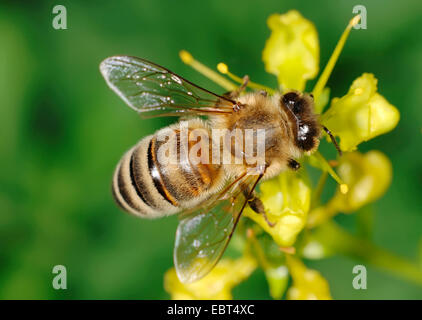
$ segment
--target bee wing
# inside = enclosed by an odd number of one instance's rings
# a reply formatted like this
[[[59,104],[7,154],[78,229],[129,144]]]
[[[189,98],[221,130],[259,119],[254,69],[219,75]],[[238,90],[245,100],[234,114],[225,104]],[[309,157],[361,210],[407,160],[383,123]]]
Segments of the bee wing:
[[[105,59],[100,65],[100,70],[110,88],[126,102],[131,108],[140,113],[143,118],[162,116],[176,116],[197,114],[198,115],[221,114],[230,114],[235,102],[225,97],[213,93],[194,84],[170,71],[165,68],[143,59],[129,56],[114,56]]]
[[[233,182],[221,192],[196,208],[189,212],[183,213],[176,232],[176,237],[174,251],[174,261],[177,274],[180,280],[184,283],[190,283],[200,279],[209,273],[218,262],[225,250],[233,234],[240,217],[247,203],[247,199],[254,189],[262,175],[248,175],[244,174],[241,178],[237,179]]]

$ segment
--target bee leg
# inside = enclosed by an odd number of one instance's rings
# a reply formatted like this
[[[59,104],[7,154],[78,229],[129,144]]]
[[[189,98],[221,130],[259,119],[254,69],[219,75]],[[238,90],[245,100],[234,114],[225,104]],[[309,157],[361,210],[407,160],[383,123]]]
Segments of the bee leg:
[[[288,162],[288,167],[293,170],[296,171],[301,167],[300,163],[299,163],[295,160],[293,159],[289,159]]]
[[[264,218],[266,222],[269,226],[270,227],[272,228],[273,227],[277,224],[276,223],[272,223],[271,220],[270,222],[265,212],[262,213]]]
[[[259,94],[265,97],[269,96],[268,95],[268,92],[264,90],[259,90]]]
[[[265,211],[263,204],[261,200],[255,196],[252,197],[252,198],[248,200],[248,203],[251,209],[255,212],[259,214],[264,213]]]
[[[246,88],[249,81],[249,76],[245,75],[243,78],[243,82],[240,87],[235,90],[231,92],[229,92],[223,95],[224,96],[232,100],[236,100],[240,95]],[[237,103],[233,105],[233,111],[238,112],[244,105],[238,102]]]
[[[327,127],[323,126],[322,127],[323,129],[327,134],[330,138],[335,147],[339,154],[339,156],[342,156],[342,151],[337,143],[336,139],[334,137],[331,132]]]
[[[243,81],[240,87],[236,90],[238,93],[238,95],[245,90],[248,84],[250,79],[248,75],[245,75],[242,80],[243,80]]]
[[[245,90],[248,84],[249,80],[249,76],[247,75],[245,75],[242,80],[243,80],[242,85],[241,83],[240,87],[233,91],[227,92],[224,94],[222,95],[230,99],[235,99],[239,97],[241,93]]]
[[[262,202],[258,197],[254,196],[248,200],[248,203],[251,209],[255,212],[259,214],[262,214],[266,222],[270,227],[274,227],[276,223],[274,223],[270,222],[265,212],[265,210],[264,206]]]

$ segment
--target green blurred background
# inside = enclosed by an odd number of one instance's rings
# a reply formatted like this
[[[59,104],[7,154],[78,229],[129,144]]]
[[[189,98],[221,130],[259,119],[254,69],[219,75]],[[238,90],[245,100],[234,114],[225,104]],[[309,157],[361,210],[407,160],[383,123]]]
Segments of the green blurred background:
[[[417,260],[422,227],[422,168],[421,164],[422,110],[422,46],[420,32],[422,5],[420,1],[271,1],[124,0],[118,1],[9,1],[0,3],[0,120],[0,298],[71,299],[168,299],[163,287],[163,273],[172,266],[172,249],[177,218],[173,217],[152,221],[140,220],[123,213],[114,204],[110,191],[112,172],[121,155],[141,138],[175,119],[141,120],[107,87],[98,70],[99,61],[110,55],[125,54],[143,57],[165,66],[202,86],[221,93],[221,89],[183,64],[178,57],[178,50],[187,49],[202,62],[212,67],[224,60],[235,74],[249,74],[253,80],[275,87],[276,78],[264,72],[261,53],[269,33],[265,19],[272,13],[282,13],[294,8],[315,23],[320,35],[321,65],[325,64],[356,4],[365,4],[368,13],[367,30],[353,30],[329,83],[334,97],[344,95],[353,80],[364,72],[373,72],[379,80],[379,91],[401,111],[401,121],[394,131],[361,146],[361,151],[377,148],[390,156],[394,169],[393,183],[385,196],[375,204],[376,213],[373,234],[374,242],[406,258]],[[321,261],[307,261],[308,265],[321,271],[330,283],[332,295],[337,299],[422,299],[422,287],[400,279],[368,266],[368,290],[357,291],[352,288],[352,267],[360,262],[344,257],[334,257]],[[257,270],[249,280],[234,290],[234,298],[268,299],[269,293],[263,272]],[[68,273],[68,290],[58,292],[52,288],[52,267],[58,264],[66,265]],[[68,13],[68,30],[52,29],[52,7],[57,4],[65,5]],[[355,222],[354,217],[337,217],[338,222],[352,230]]]

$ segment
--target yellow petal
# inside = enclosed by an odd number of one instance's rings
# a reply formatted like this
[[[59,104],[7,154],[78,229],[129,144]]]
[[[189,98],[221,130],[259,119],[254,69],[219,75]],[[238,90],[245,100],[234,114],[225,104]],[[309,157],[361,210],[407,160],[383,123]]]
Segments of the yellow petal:
[[[273,14],[268,18],[267,23],[271,31],[271,35],[267,41],[263,53],[263,59],[266,71],[277,76],[279,84],[286,89],[294,89],[303,91],[305,87],[306,81],[313,78],[317,75],[319,66],[319,46],[318,35],[315,27],[310,21],[306,19],[297,11],[292,10],[284,14]]]
[[[305,179],[298,173],[290,171],[285,171],[277,177],[268,181],[263,182],[260,186],[260,198],[263,202],[268,219],[276,225],[271,228],[265,220],[262,214],[258,214],[254,212],[249,208],[245,209],[245,215],[253,220],[272,236],[274,240],[279,246],[286,247],[293,245],[297,236],[304,228],[308,211],[310,206],[311,190]]]
[[[340,148],[344,151],[352,151],[362,142],[371,139],[394,129],[398,122],[400,117],[398,110],[392,105],[381,95],[377,91],[377,80],[373,74],[364,73],[363,75],[355,80],[346,95],[341,98],[337,98],[333,99],[330,107],[323,115],[321,119],[322,123],[331,130],[332,133],[340,138]]]
[[[289,289],[287,293],[287,298],[290,300],[328,300],[332,299],[327,280],[316,270],[309,269],[297,258],[286,254],[286,262],[293,280],[293,284]]]
[[[171,296],[172,300],[212,299],[225,300],[232,299],[231,289],[237,285],[248,277],[256,269],[256,262],[251,256],[243,256],[243,257],[235,260],[229,259],[222,259],[211,272],[207,276],[196,282],[188,284],[181,283],[177,276],[174,268],[167,271],[164,278],[164,285],[165,289]]]

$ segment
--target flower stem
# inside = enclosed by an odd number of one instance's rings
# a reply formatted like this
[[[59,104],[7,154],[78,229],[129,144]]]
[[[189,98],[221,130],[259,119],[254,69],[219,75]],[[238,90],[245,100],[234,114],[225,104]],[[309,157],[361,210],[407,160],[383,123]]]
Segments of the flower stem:
[[[268,270],[270,267],[270,265],[266,258],[265,254],[257,239],[253,230],[252,229],[248,229],[247,233],[247,237],[251,244],[253,249],[255,252],[257,260],[259,264],[264,271]]]
[[[329,221],[320,226],[316,231],[315,235],[323,245],[336,252],[363,261],[387,272],[422,286],[422,270],[414,263],[406,259],[389,252],[386,250],[377,246],[368,240],[359,238],[349,233],[341,227],[332,221]]]
[[[311,204],[311,208],[313,208],[317,207],[320,203],[321,194],[322,194],[327,178],[328,174],[327,171],[323,171],[318,181],[318,183],[313,194]]]
[[[316,151],[310,158],[311,162],[313,156],[316,161],[318,166],[321,170],[322,170],[328,173],[339,185],[339,186],[341,193],[345,194],[347,193],[349,188],[337,174],[330,165],[323,155],[318,151]]]
[[[374,209],[372,204],[368,204],[356,212],[357,230],[357,235],[361,238],[369,240],[371,239],[373,230],[375,214]]]
[[[312,92],[314,96],[316,102],[319,98],[331,74],[333,69],[344,46],[352,27],[358,23],[360,18],[359,14],[352,19],[350,21],[339,40],[331,56],[319,78]],[[322,110],[314,110],[319,114]]]

